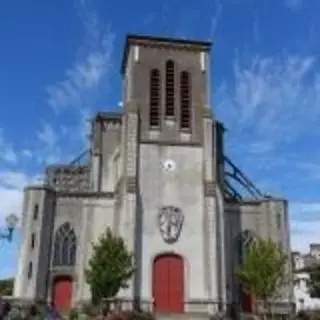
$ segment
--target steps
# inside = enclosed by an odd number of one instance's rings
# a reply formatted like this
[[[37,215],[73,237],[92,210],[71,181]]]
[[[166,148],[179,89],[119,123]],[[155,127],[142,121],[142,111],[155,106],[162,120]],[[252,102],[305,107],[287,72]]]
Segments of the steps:
[[[175,314],[169,313],[171,314],[156,314],[156,319],[159,320],[208,320],[213,318],[208,315],[209,314],[203,313],[191,313]]]

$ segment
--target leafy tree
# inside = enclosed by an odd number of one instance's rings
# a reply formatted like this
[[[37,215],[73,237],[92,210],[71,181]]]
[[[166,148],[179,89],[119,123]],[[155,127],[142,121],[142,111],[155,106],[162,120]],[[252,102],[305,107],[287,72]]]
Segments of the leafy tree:
[[[9,296],[13,294],[14,279],[13,278],[9,278],[7,279],[1,279],[0,282],[0,295],[7,296]]]
[[[315,265],[305,270],[307,271],[309,275],[308,288],[310,295],[313,298],[320,298],[320,265]]]
[[[121,288],[127,287],[127,282],[132,276],[134,272],[133,254],[128,249],[123,238],[120,237],[113,234],[108,227],[107,230],[100,237],[97,244],[93,244],[93,255],[89,261],[89,265],[85,272],[86,280],[89,285],[91,290],[92,300],[95,305],[97,303],[102,299],[114,297]]]
[[[256,299],[262,301],[265,308],[268,304],[269,300],[275,296],[279,288],[284,282],[287,257],[281,250],[277,244],[270,239],[267,240],[257,237],[255,239],[247,249],[245,254],[243,263],[238,268],[236,271],[236,275],[238,279],[243,286],[245,293],[250,295]]]

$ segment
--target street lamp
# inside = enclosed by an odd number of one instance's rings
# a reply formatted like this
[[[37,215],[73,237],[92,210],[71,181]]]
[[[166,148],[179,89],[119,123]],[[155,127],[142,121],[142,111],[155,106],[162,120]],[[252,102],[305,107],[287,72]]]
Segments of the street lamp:
[[[8,240],[10,243],[12,240],[13,232],[17,224],[19,219],[18,218],[15,214],[11,214],[7,216],[5,220],[6,222],[7,230],[0,231],[0,238]]]

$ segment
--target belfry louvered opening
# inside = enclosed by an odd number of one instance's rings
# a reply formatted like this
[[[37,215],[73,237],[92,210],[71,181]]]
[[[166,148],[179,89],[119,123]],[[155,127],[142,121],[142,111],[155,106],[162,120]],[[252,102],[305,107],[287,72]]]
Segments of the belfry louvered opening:
[[[153,127],[158,127],[160,124],[160,73],[158,69],[152,69],[150,73],[150,115],[149,113],[150,121],[150,126]]]
[[[191,99],[191,81],[189,72],[185,71],[182,71],[180,75],[180,128],[183,129],[191,129],[191,107],[190,103]]]
[[[174,63],[171,59],[166,62],[166,116],[174,116],[175,112],[174,103],[175,105],[175,99],[174,95],[175,91],[175,85],[174,81],[175,73],[175,68]]]

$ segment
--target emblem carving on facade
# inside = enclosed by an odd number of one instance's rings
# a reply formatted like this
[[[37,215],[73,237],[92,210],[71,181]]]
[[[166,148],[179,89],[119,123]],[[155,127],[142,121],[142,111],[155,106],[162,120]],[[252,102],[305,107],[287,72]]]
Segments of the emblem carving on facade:
[[[178,208],[173,206],[164,206],[166,207],[162,207],[159,213],[158,217],[159,229],[163,239],[166,243],[172,244],[178,240],[180,235],[184,220],[184,216],[181,209]]]

